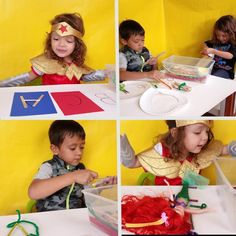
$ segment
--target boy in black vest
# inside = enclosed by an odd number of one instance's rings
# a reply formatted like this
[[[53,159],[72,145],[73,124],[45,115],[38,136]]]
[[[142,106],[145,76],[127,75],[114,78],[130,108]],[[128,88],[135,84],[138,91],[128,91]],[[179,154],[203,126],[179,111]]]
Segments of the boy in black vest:
[[[133,80],[145,78],[158,79],[162,78],[163,76],[157,69],[157,57],[151,57],[149,50],[145,46],[144,48],[145,31],[141,25],[137,22],[133,20],[126,20],[120,23],[119,27],[120,43],[124,46],[120,50],[119,56],[120,78],[121,81],[128,80]]]
[[[41,211],[60,210],[68,208],[80,208],[85,207],[84,197],[82,193],[83,185],[87,184],[99,176],[96,172],[86,169],[84,165],[81,162],[83,151],[85,144],[85,132],[82,126],[74,120],[56,120],[51,125],[49,129],[49,137],[51,145],[50,147],[53,153],[53,158],[43,163],[40,168],[34,179],[29,187],[29,195],[31,199],[37,200],[36,207],[37,211]]]

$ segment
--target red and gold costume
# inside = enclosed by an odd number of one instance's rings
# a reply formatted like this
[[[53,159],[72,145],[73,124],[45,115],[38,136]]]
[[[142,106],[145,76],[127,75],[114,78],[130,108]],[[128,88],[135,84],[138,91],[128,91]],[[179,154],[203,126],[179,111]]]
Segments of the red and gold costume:
[[[182,161],[173,160],[170,156],[169,150],[160,143],[153,147],[138,154],[137,157],[140,163],[145,170],[146,171],[151,173],[156,176],[155,183],[157,185],[166,185],[164,179],[168,181],[170,185],[182,185],[182,179],[186,171],[190,170],[196,173],[199,173],[201,169],[208,167],[212,162],[215,157],[220,155],[222,151],[223,145],[220,141],[214,140],[209,143],[206,149],[202,150],[197,156],[193,158],[189,157]],[[211,123],[208,121],[200,120],[202,121],[196,121],[190,120],[192,121],[176,121],[176,127],[180,127],[197,123],[202,123],[210,127]],[[162,145],[162,151],[161,153],[156,150],[157,145]]]
[[[42,85],[69,84],[79,84],[82,75],[91,73],[93,70],[89,69],[85,67],[79,67],[73,63],[68,64],[64,63],[61,63],[58,61],[47,57],[46,54],[43,54],[31,59],[32,67],[32,71],[38,76],[42,76]],[[60,23],[52,25],[51,32],[55,32],[59,35],[63,37],[65,36],[72,35],[80,39],[83,35],[77,30],[72,27],[66,22],[60,22]]]
[[[43,54],[41,55],[36,57],[32,59],[31,60],[32,66],[32,70],[35,74],[39,76],[42,75],[42,84],[44,85],[65,84],[78,84],[80,83],[80,79],[83,74],[88,74],[92,72],[90,69],[76,66],[74,63],[68,64],[62,64],[58,61],[53,59],[49,59]]]

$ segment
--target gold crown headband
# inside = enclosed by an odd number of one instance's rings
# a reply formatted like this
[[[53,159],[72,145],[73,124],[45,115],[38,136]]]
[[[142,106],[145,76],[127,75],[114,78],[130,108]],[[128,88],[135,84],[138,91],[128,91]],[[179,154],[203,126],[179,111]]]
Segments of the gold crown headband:
[[[62,22],[52,25],[51,31],[56,33],[61,36],[65,36],[72,35],[78,38],[82,38],[82,33],[77,30],[76,30],[72,27],[66,22]]]
[[[210,128],[212,124],[212,121],[208,120],[178,120],[174,121],[176,122],[176,127],[180,127],[189,125],[196,124],[198,123],[203,124]]]

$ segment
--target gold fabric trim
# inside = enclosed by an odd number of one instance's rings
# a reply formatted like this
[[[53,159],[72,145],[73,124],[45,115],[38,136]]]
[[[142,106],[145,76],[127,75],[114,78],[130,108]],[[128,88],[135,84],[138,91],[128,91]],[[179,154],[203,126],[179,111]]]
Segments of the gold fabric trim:
[[[52,25],[51,31],[56,33],[61,36],[67,36],[72,35],[78,38],[82,38],[82,36],[81,32],[80,32],[72,27],[66,22],[60,22],[60,23]]]
[[[211,124],[212,122],[208,120],[176,120],[176,127],[178,127],[190,125],[199,123],[204,124],[210,128],[211,126]]]
[[[52,59],[48,59],[44,54],[41,55],[36,57],[30,60],[34,68],[46,74],[52,74],[65,75],[71,80],[73,77],[74,75],[79,81],[83,74],[88,74],[94,71],[87,68],[79,67],[72,63],[71,65],[64,65],[60,63],[56,60]]]
[[[167,162],[164,161],[164,157],[159,154],[154,148],[151,148],[137,155],[137,157],[140,163],[144,169],[153,174],[157,176],[165,176],[169,178],[174,178],[178,176],[179,174],[180,166],[181,166],[180,162],[178,162],[171,160],[171,159]]]
[[[199,153],[197,157],[197,163],[199,164],[199,168],[202,169],[206,168],[207,167],[212,163],[213,159],[220,155],[222,152],[223,146],[222,142],[218,140],[213,140],[215,141],[210,142],[207,148]]]
[[[168,161],[164,161],[164,157],[157,152],[153,147],[138,154],[137,157],[140,163],[144,169],[153,174],[157,176],[165,176],[169,178],[175,178],[179,176],[182,178],[187,169],[193,171],[198,174],[200,170],[205,168],[209,166],[212,162],[215,157],[220,155],[223,147],[222,143],[216,140],[211,142],[208,146],[206,150],[202,151],[197,157],[197,161],[193,160],[190,162],[186,159],[182,164],[178,161],[175,161],[169,158]]]

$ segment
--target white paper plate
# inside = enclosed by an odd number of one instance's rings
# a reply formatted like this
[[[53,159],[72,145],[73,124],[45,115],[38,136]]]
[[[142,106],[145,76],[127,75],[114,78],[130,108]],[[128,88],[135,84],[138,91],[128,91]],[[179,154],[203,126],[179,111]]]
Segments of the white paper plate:
[[[143,111],[149,114],[154,115],[165,115],[181,107],[187,103],[187,98],[181,94],[176,91],[156,88],[149,88],[141,97],[139,103],[140,106]]]
[[[140,95],[144,93],[147,89],[151,87],[151,84],[145,81],[126,81],[122,83],[125,85],[125,90],[129,92],[127,93],[123,93],[125,92],[120,91],[120,97],[121,99],[125,99],[135,97]]]

